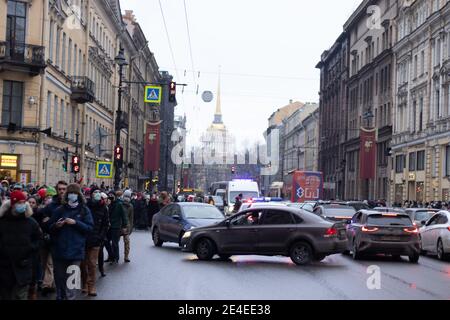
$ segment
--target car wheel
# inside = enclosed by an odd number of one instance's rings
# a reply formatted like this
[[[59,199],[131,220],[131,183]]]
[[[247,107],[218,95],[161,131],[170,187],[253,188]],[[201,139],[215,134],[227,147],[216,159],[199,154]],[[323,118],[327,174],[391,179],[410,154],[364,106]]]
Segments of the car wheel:
[[[354,241],[353,244],[352,252],[352,256],[354,260],[360,260],[362,256],[357,247],[356,241]]]
[[[313,259],[313,251],[311,247],[308,243],[304,242],[297,242],[291,247],[290,252],[290,257],[293,262],[298,265],[305,265],[310,263]]]
[[[214,245],[211,240],[207,239],[208,238],[204,238],[202,239],[201,239],[197,242],[195,250],[196,254],[200,261],[201,260],[211,260],[214,255]]]
[[[161,247],[163,244],[163,242],[160,237],[160,233],[158,228],[155,228],[152,235],[153,237],[153,241],[155,246],[157,247]]]
[[[393,260],[397,260],[395,261],[401,260],[401,256],[399,255],[392,255]]]
[[[418,263],[420,255],[417,252],[416,254],[410,255],[409,258],[409,262],[412,263]]]
[[[219,256],[220,260],[225,261],[229,260],[231,256],[232,255],[224,254],[219,254]]]
[[[448,254],[445,253],[442,240],[443,239],[439,239],[437,245],[437,258],[442,261],[446,261],[448,257]]]

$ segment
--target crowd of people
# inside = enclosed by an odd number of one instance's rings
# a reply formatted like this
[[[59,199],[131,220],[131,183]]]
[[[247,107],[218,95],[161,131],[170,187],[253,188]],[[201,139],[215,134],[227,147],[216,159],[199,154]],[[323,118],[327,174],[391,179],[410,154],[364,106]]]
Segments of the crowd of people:
[[[134,229],[145,230],[151,227],[153,215],[173,200],[167,192],[155,193],[134,192],[129,189],[114,191],[107,187],[94,185],[84,188],[77,184],[70,184],[60,180],[55,187],[15,184],[11,184],[7,181],[1,181],[0,193],[0,300],[35,300],[39,297],[47,297],[54,292],[57,300],[72,300],[76,298],[79,290],[88,296],[93,297],[97,296],[96,284],[98,267],[100,277],[105,277],[104,262],[116,265],[120,262],[120,239],[123,239],[123,263],[130,263],[131,240],[130,236]],[[81,275],[81,288],[67,285],[69,278],[77,269]],[[105,250],[108,256],[104,257]]]

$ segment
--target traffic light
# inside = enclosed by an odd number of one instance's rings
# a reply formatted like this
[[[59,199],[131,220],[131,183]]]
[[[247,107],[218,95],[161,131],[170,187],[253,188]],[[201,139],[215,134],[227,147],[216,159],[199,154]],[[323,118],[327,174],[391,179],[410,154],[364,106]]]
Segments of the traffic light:
[[[119,145],[117,145],[114,150],[114,158],[116,162],[121,163],[122,163],[123,159],[123,147],[122,147]]]
[[[64,152],[63,159],[63,163],[62,167],[64,172],[67,172],[68,170],[68,148],[64,148],[63,151]]]
[[[169,86],[169,102],[176,102],[176,84],[175,82],[171,82]]]
[[[231,169],[231,173],[234,174],[236,173],[236,169],[235,166],[232,166]]]
[[[79,173],[80,171],[80,159],[78,155],[74,155],[73,157],[72,155],[71,167],[72,165],[72,172],[75,173]]]

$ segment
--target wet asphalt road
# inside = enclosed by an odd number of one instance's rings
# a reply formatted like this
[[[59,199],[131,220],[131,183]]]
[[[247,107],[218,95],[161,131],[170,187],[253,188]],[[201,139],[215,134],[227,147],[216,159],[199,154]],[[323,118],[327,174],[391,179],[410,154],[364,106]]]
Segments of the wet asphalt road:
[[[418,264],[410,264],[406,256],[400,261],[396,261],[389,257],[380,256],[361,261],[353,261],[351,257],[336,255],[330,256],[321,262],[305,267],[295,266],[289,258],[281,257],[246,256],[233,256],[230,261],[220,261],[216,260],[208,262],[198,261],[195,255],[181,252],[176,244],[164,244],[162,248],[154,247],[149,232],[136,231],[132,234],[131,263],[127,264],[123,263],[123,245],[121,241],[121,263],[116,266],[106,266],[107,277],[98,280],[98,299],[131,300],[175,299],[180,300],[213,300],[217,299],[232,300],[254,300],[265,299],[270,300],[285,299],[289,300],[308,299],[433,299],[450,299],[450,263],[438,261],[435,257],[421,257]],[[379,266],[381,273],[381,289],[369,290],[367,286],[367,279],[371,276],[367,272],[367,268],[372,265]]]

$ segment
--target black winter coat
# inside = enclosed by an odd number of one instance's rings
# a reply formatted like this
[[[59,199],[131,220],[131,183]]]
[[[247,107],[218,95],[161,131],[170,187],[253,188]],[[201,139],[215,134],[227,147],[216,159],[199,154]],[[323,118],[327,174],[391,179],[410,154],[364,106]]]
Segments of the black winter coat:
[[[93,218],[94,222],[94,226],[93,231],[89,234],[85,245],[89,248],[102,246],[105,239],[110,226],[109,213],[108,208],[105,204],[97,203],[91,200],[86,204],[91,211]]]
[[[9,201],[3,204],[0,210],[0,286],[10,287],[14,285],[24,286],[30,284],[32,280],[33,257],[38,249],[41,237],[41,232],[38,223],[28,214],[18,216],[14,216],[11,212]],[[8,206],[7,210],[4,206]]]

